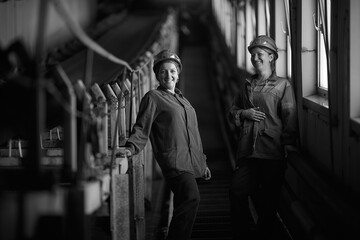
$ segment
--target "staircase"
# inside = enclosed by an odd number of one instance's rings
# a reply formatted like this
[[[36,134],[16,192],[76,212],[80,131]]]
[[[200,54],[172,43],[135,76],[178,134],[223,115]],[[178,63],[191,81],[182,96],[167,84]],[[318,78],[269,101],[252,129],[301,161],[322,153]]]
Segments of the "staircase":
[[[207,65],[208,58],[207,48],[203,45],[195,45],[185,45],[182,50],[182,54],[181,58],[184,65],[183,71],[180,77],[180,85],[185,97],[187,98],[195,109],[198,117],[199,129],[203,144],[204,152],[207,156],[207,162],[212,174],[212,178],[208,181],[202,180],[198,183],[201,199],[199,208],[192,233],[192,240],[226,240],[231,239],[230,216],[230,206],[228,192],[232,173],[228,152],[225,143],[218,111],[216,105],[217,103],[211,87],[209,72]]]
[[[192,235],[192,240],[231,240],[231,233],[229,212],[230,208],[228,194],[229,184],[231,173],[230,167],[227,160],[220,156],[216,159],[213,157],[208,160],[209,168],[212,169],[212,179],[208,182],[203,181],[199,183],[199,187],[201,199],[199,208]],[[226,157],[226,154],[220,154]]]

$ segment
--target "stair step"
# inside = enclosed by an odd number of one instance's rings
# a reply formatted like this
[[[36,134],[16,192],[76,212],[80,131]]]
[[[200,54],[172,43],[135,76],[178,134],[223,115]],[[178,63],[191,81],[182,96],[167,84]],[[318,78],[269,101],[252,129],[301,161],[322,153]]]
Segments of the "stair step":
[[[211,229],[207,229],[205,230],[199,230],[195,231],[195,229],[192,233],[192,237],[199,237],[207,239],[210,237],[230,237],[231,235],[231,234],[230,230],[225,230]]]
[[[194,225],[193,231],[205,231],[211,229],[214,231],[225,231],[223,230],[229,231],[231,230],[229,222],[221,222],[211,223],[208,222],[204,223],[198,223]]]
[[[216,223],[223,222],[225,223],[230,222],[230,217],[228,215],[224,215],[222,216],[198,216],[195,221],[195,224],[212,223]]]

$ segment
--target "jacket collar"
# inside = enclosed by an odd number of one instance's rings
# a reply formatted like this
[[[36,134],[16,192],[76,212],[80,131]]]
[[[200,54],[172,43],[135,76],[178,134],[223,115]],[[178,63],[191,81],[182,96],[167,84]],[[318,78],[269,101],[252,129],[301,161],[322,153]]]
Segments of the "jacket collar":
[[[165,88],[160,85],[156,88],[159,90],[165,93],[173,95],[172,93]],[[181,91],[177,88],[175,88],[175,94],[180,95],[178,96],[183,97],[183,95]]]
[[[273,71],[269,78],[263,81],[259,82],[259,84],[264,84],[268,81],[272,81],[273,82],[277,80],[278,78],[277,74],[276,76],[276,71]],[[246,79],[247,83],[251,84],[252,80],[257,78],[258,76],[258,74],[255,74],[253,75],[249,78]]]

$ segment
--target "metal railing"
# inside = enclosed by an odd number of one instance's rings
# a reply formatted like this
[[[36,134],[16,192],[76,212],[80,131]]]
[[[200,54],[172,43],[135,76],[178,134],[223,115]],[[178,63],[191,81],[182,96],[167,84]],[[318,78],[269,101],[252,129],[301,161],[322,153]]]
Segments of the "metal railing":
[[[51,74],[55,81],[43,81],[43,90],[48,93],[59,103],[64,114],[63,125],[52,128],[40,134],[38,151],[47,154],[38,158],[41,171],[45,165],[61,170],[61,177],[50,183],[40,191],[30,187],[19,189],[13,186],[7,186],[11,192],[1,190],[0,211],[8,216],[18,215],[10,221],[0,221],[1,239],[34,239],[39,226],[39,219],[44,216],[55,215],[65,219],[61,231],[66,239],[90,239],[89,228],[86,217],[93,214],[110,199],[110,231],[113,239],[134,240],[145,240],[145,206],[144,201],[151,185],[146,183],[147,179],[151,179],[153,159],[150,143],[143,151],[129,159],[125,157],[117,157],[117,153],[121,152],[134,124],[141,99],[145,93],[156,86],[155,78],[152,72],[152,59],[154,54],[164,48],[177,49],[176,22],[174,12],[170,12],[168,18],[163,22],[157,38],[149,48],[140,55],[138,63],[133,66],[109,53],[88,37],[70,17],[59,1],[53,0],[54,6],[74,34],[87,48],[84,82],[80,80],[72,83],[61,66],[57,65]],[[102,85],[91,82],[92,56],[94,52],[119,65],[119,70],[123,69],[114,82]],[[14,166],[26,169],[27,148],[20,145],[28,140],[16,140],[18,150],[13,150],[14,140],[9,140],[8,157],[0,157],[1,172],[6,172]],[[44,142],[62,142],[54,148]],[[15,211],[11,211],[8,207],[12,202],[16,202]],[[40,176],[32,176],[39,180],[47,180],[42,176],[43,172],[39,171]],[[49,172],[51,179],[56,178],[58,173]],[[52,138],[54,130],[58,137]],[[14,151],[20,154],[14,157]],[[31,203],[39,207],[31,207]],[[42,107],[47,105],[43,102]]]

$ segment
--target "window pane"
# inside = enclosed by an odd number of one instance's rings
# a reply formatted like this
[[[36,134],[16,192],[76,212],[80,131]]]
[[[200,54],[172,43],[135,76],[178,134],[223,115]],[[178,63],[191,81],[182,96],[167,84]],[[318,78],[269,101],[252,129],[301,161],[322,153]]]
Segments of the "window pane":
[[[325,47],[324,40],[322,39],[321,38],[319,42],[320,47],[319,52],[320,56],[319,73],[319,87],[320,87],[327,90],[328,88],[328,72],[326,52]],[[323,37],[322,33],[320,37],[323,38]]]
[[[325,22],[322,21],[321,16],[321,10],[318,11],[318,16],[319,21],[317,22],[321,23],[323,27],[326,27],[324,33],[320,32],[318,32],[319,44],[318,43],[319,57],[318,55],[319,61],[319,78],[318,87],[319,87],[324,90],[328,90],[328,63],[329,59],[327,59],[329,54],[330,37],[331,21],[330,22],[331,16],[331,1],[329,0],[318,0],[322,3],[318,5],[320,6],[318,7],[323,7],[323,11],[325,20]],[[324,46],[326,41],[328,42],[328,46]],[[326,36],[324,35],[322,34],[326,34]]]
[[[290,80],[292,77],[292,61],[291,42],[291,38],[290,19],[290,11],[289,7],[290,5],[289,0],[284,0],[284,4],[286,21],[286,29],[287,33],[286,40],[286,48],[287,66],[287,76]]]
[[[266,35],[268,35],[269,37],[270,33],[270,5],[269,0],[267,0],[265,1],[265,5],[266,21]]]
[[[238,66],[244,68],[245,68],[246,54],[246,44],[245,33],[246,28],[245,21],[244,6],[240,6],[238,13],[238,32],[237,30],[238,35],[237,40],[238,38],[238,54],[237,52],[238,58]]]

